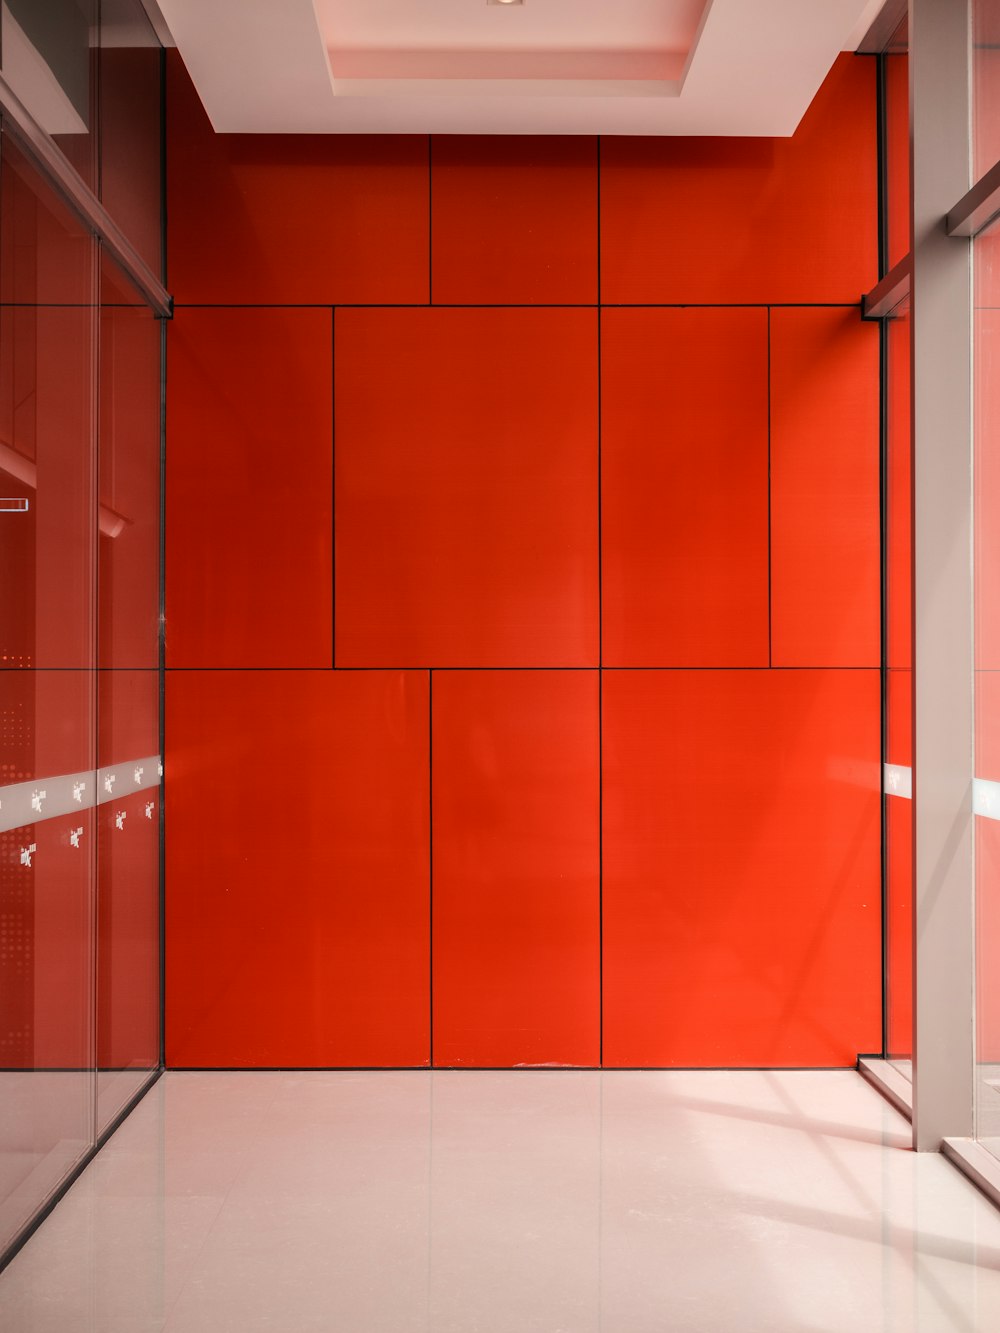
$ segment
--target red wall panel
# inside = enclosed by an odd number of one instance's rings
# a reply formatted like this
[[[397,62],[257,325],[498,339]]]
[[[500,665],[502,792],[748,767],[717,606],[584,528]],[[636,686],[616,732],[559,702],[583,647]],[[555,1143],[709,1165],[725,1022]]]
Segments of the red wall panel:
[[[880,952],[879,675],[877,671],[604,672],[604,1057],[608,1065],[853,1065],[859,1051],[877,1050],[880,1043]]]
[[[597,144],[592,137],[501,136],[471,137],[448,135],[433,139],[432,298],[440,303],[594,303],[597,298]]]
[[[168,671],[168,1062],[177,1065],[422,1065],[440,1065],[593,1064],[601,1057],[600,758],[603,744],[605,1056],[610,1064],[847,1064],[880,1042],[878,671],[778,669],[877,666],[879,650],[877,331],[859,323],[856,301],[877,277],[874,62],[843,56],[791,140],[603,140],[565,139],[382,138],[213,136],[177,58],[170,66],[170,284],[182,305],[169,335],[168,656]],[[132,734],[116,693],[110,719],[116,745]],[[597,302],[598,184],[603,312]]]
[[[601,139],[602,299],[614,303],[715,303],[854,302],[877,281],[877,185],[875,61],[841,54],[791,139],[643,137]]]
[[[862,322],[856,309],[779,309],[771,312],[771,523],[772,545],[772,662],[774,666],[877,666],[880,658],[878,331],[876,325]]]
[[[336,660],[337,666],[578,666],[598,664],[598,509],[597,322],[596,311],[521,309],[338,310],[336,326]]]
[[[167,453],[167,664],[172,667],[328,667],[332,656],[332,363],[332,331],[330,311],[270,309],[179,310],[170,327],[168,343],[168,410],[171,443]]]
[[[768,665],[768,375],[767,311],[752,309],[610,309],[602,314],[602,480],[603,662],[610,666]]]
[[[429,1055],[429,682],[424,672],[169,672],[167,686],[167,936],[167,1060],[174,1066],[421,1065]]]
[[[170,51],[167,64],[168,152],[167,156],[168,288],[179,303],[246,303],[301,304],[412,302],[428,300],[428,144],[423,136],[265,135],[215,135],[179,57]]]
[[[434,1057],[437,1065],[588,1065],[600,1062],[598,672],[477,671],[435,673],[433,682],[434,1002]]]

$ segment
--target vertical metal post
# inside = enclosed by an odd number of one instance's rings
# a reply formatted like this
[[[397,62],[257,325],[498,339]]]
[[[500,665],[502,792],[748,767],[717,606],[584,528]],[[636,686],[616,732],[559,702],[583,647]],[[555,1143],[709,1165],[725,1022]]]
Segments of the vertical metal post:
[[[914,486],[914,852],[915,886],[913,1142],[917,1151],[937,1151],[944,1137],[973,1134],[973,1061],[974,967],[972,765],[973,743],[972,648],[972,342],[971,247],[946,235],[945,214],[969,188],[969,7],[965,0],[909,0],[913,270],[912,307]]]

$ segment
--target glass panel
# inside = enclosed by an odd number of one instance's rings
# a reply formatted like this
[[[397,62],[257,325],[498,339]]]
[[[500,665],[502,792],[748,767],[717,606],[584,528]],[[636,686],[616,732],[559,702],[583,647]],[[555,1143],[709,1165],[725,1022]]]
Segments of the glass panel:
[[[139,0],[101,0],[100,95],[101,159],[101,200],[156,275],[162,274],[161,245],[161,50]]]
[[[972,0],[972,36],[973,44],[972,67],[973,93],[973,180],[977,181],[1000,157],[1000,0]]]
[[[95,48],[96,44],[98,0],[3,0],[0,64],[4,76],[37,123],[52,136],[76,171],[92,189],[96,188],[97,164]]]
[[[113,263],[105,257],[101,271],[99,489],[99,760],[101,767],[124,766],[127,783],[139,763],[159,752],[159,712],[160,324]],[[142,1085],[159,1058],[159,790],[133,787],[102,805],[98,820],[99,870],[98,955],[98,1133],[108,1126]]]
[[[3,757],[0,846],[0,1248],[5,1247],[93,1143],[94,1093],[93,937],[95,842],[92,808],[95,756],[95,512],[96,458],[94,385],[96,244],[64,209],[6,138],[0,156],[0,493],[7,501],[0,511],[0,743]]]
[[[988,782],[1000,782],[1000,529],[1000,302],[1000,229],[994,228],[974,241],[975,298],[974,325],[975,426],[974,505],[976,778]],[[976,804],[990,813],[976,815],[976,1022],[977,1080],[976,1133],[992,1151],[1000,1155],[1000,826],[987,801]]]
[[[909,146],[909,74],[907,22],[904,18],[887,48],[885,60],[886,150],[886,188],[885,211],[888,269],[892,267],[907,255],[910,249]]]
[[[885,595],[886,641],[885,757],[887,765],[885,808],[886,860],[886,1054],[908,1078],[911,1072],[912,1036],[912,801],[906,792],[912,784],[911,645],[912,550],[911,538],[910,317],[908,305],[886,324],[887,354],[887,428],[885,470]]]

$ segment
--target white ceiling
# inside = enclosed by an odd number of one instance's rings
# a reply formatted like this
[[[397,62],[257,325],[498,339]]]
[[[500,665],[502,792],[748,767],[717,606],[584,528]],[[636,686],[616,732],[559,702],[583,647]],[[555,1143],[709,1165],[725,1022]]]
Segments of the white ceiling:
[[[688,51],[705,6],[705,0],[612,0],[608,3],[588,3],[584,0],[527,0],[521,5],[487,5],[484,0],[337,0],[315,0],[319,27],[328,48],[411,49],[472,49],[483,46],[508,49],[641,49],[654,43],[666,50]]]
[[[703,135],[787,135],[792,133],[839,51],[855,49],[884,0],[528,0],[516,5],[487,4],[485,0],[159,0],[159,5],[216,129],[221,132],[343,132]]]

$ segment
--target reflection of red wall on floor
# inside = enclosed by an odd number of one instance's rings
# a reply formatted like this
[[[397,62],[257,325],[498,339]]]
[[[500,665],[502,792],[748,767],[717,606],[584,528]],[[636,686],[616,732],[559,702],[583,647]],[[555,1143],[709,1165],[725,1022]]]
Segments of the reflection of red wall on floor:
[[[847,1064],[880,1044],[877,329],[860,323],[857,300],[877,277],[874,64],[842,56],[791,140],[442,139],[214,137],[176,56],[169,68],[169,281],[178,309],[168,337],[167,620],[167,1060],[176,1065]]]

